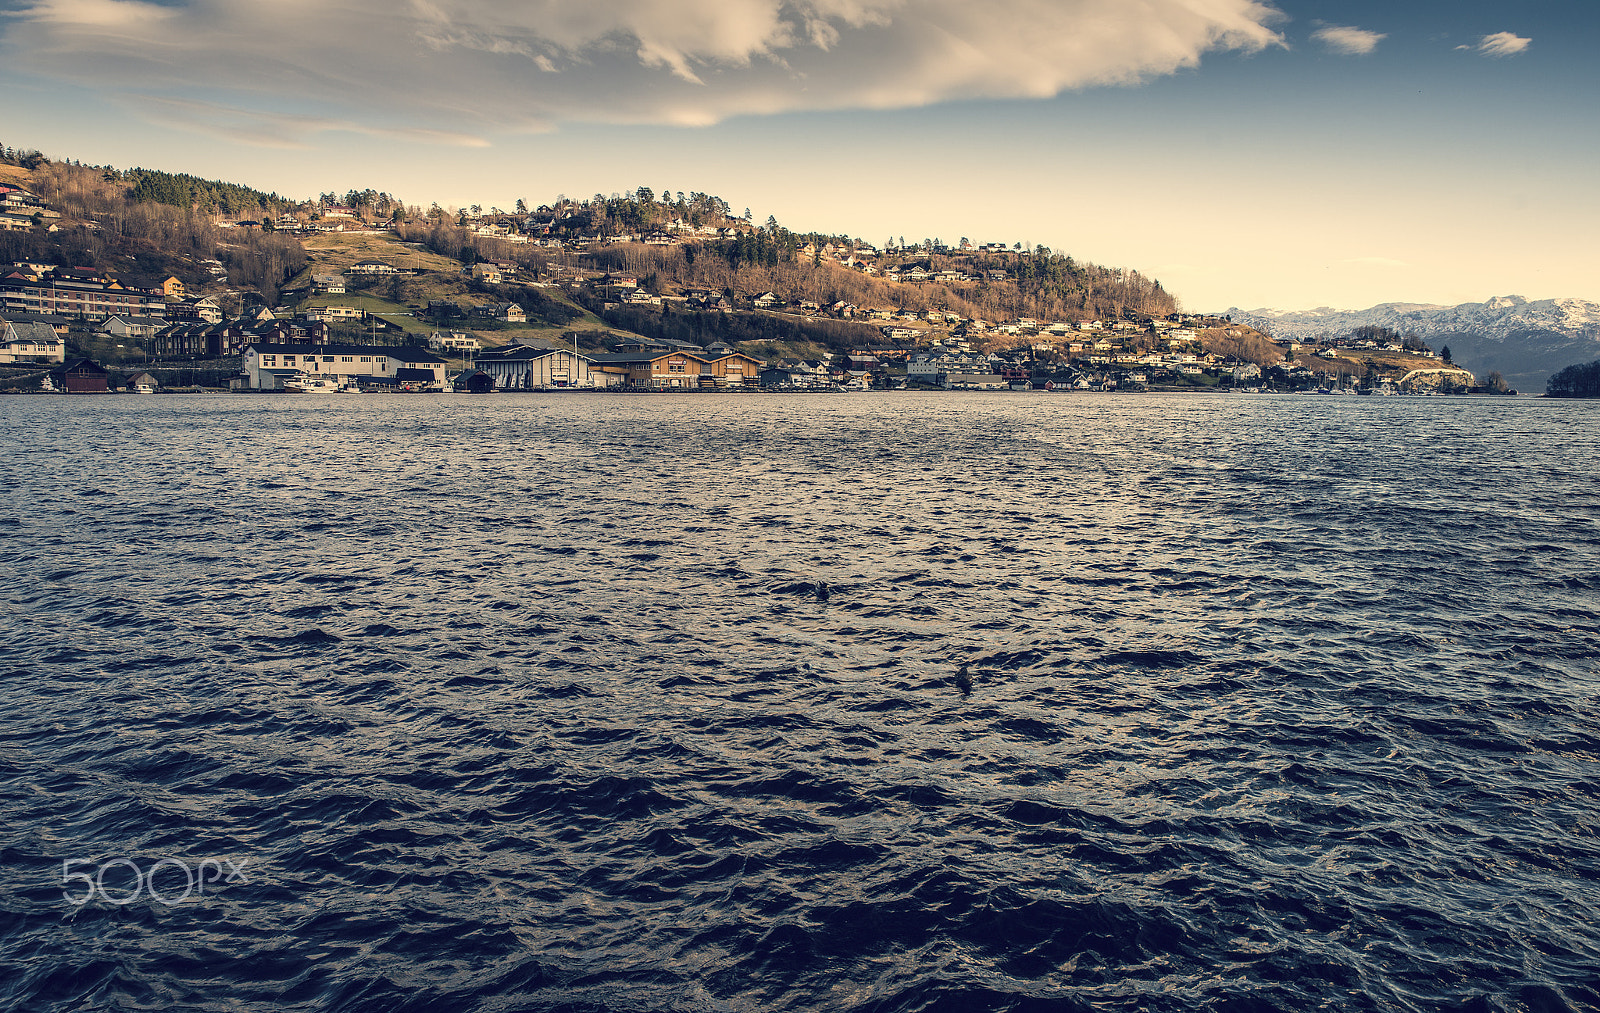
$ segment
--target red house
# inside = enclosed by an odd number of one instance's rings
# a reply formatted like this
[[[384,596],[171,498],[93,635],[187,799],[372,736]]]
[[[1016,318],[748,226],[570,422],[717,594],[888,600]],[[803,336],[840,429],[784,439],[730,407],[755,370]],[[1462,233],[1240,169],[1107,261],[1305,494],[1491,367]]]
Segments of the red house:
[[[67,394],[109,393],[109,371],[88,358],[81,358],[65,366],[63,373],[63,387]]]

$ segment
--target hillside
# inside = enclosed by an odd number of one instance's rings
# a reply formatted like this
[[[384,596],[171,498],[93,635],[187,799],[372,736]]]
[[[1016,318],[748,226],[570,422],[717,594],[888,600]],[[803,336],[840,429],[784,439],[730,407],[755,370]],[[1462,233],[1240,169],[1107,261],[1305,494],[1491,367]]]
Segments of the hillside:
[[[173,275],[197,293],[257,292],[275,304],[277,288],[307,262],[305,252],[294,238],[256,229],[227,229],[216,215],[198,211],[199,204],[220,202],[266,214],[276,198],[261,193],[258,204],[257,191],[219,182],[202,188],[192,177],[74,164],[29,157],[24,165],[6,164],[7,176],[39,196],[62,215],[51,230],[0,231],[0,263],[27,259],[62,265],[88,267],[111,273],[127,284],[148,288]],[[186,207],[175,206],[180,187],[187,187],[197,204]]]
[[[617,337],[632,335],[611,327],[554,287],[483,284],[463,274],[461,261],[403,242],[391,234],[333,233],[303,238],[308,266],[284,284],[281,307],[299,312],[316,307],[343,306],[364,310],[406,334],[424,336],[442,328],[472,330],[488,346],[559,339],[564,345],[575,331],[581,347],[602,348]],[[427,318],[427,306],[446,301],[470,307],[499,302],[517,302],[529,314],[527,324],[511,324],[476,318],[450,321]],[[367,278],[346,271],[360,261],[377,261],[404,269],[407,273],[391,277]],[[343,274],[348,290],[341,294],[311,294],[313,275]]]
[[[1590,360],[1600,354],[1600,304],[1577,299],[1529,301],[1515,295],[1453,306],[1389,303],[1358,311],[1324,309],[1296,312],[1233,309],[1228,312],[1234,321],[1247,323],[1280,339],[1314,341],[1349,334],[1359,327],[1376,326],[1419,337],[1435,350],[1448,345],[1456,362],[1481,377],[1498,370],[1512,386],[1524,390],[1543,390],[1550,375],[1570,364]]]

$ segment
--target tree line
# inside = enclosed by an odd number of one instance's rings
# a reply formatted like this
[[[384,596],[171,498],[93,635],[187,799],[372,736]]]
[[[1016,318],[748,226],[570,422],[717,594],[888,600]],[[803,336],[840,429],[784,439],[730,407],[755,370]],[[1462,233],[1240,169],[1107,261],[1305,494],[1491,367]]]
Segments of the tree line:
[[[1551,376],[1547,382],[1547,396],[1570,398],[1593,398],[1600,397],[1600,360],[1584,364],[1577,364],[1566,367]]]
[[[33,166],[30,189],[62,213],[59,231],[0,232],[0,259],[28,259],[65,266],[86,266],[117,275],[136,285],[153,285],[170,274],[193,286],[213,279],[197,262],[214,258],[222,264],[232,285],[257,292],[275,303],[279,288],[308,262],[302,246],[291,237],[245,229],[223,230],[193,197],[181,198],[178,190],[196,178],[137,170],[124,173],[109,167],[45,159]],[[275,197],[230,184],[217,184],[206,199],[234,202]],[[177,202],[158,199],[156,189]]]

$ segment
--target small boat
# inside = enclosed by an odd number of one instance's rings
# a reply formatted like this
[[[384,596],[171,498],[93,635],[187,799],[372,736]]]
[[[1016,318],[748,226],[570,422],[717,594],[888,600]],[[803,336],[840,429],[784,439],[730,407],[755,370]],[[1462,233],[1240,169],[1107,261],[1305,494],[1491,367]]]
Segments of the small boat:
[[[331,394],[343,392],[343,387],[331,377],[325,375],[300,373],[298,377],[284,382],[284,389],[289,392],[304,393]]]

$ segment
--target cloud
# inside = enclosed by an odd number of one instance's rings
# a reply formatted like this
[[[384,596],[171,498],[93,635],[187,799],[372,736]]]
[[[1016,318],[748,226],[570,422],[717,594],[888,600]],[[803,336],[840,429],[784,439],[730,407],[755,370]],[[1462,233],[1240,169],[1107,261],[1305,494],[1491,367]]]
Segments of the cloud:
[[[157,124],[183,129],[257,147],[299,149],[310,148],[309,138],[320,133],[339,132],[439,146],[488,147],[490,142],[474,135],[417,127],[381,127],[317,116],[248,110],[205,101],[157,96],[128,95],[118,98],[122,107]]]
[[[1485,56],[1496,58],[1502,58],[1522,53],[1531,45],[1532,39],[1520,37],[1510,32],[1500,32],[1484,36],[1476,46],[1466,45],[1455,47],[1459,50],[1475,51]]]
[[[1330,25],[1324,25],[1313,32],[1311,37],[1332,51],[1344,55],[1364,55],[1372,52],[1387,35],[1354,27]]]
[[[1082,87],[1131,84],[1196,66],[1208,52],[1256,52],[1283,43],[1274,28],[1284,16],[1262,0],[1014,0],[978,4],[968,0],[275,0],[22,0],[23,6],[0,19],[0,54],[13,69],[73,79],[115,94],[135,90],[180,100],[201,98],[303,119],[265,124],[278,137],[320,130],[317,120],[374,122],[467,135],[544,128],[558,121],[698,125],[740,116],[811,110],[904,108],[962,99],[1044,98]],[[242,119],[227,129],[253,129]]]

